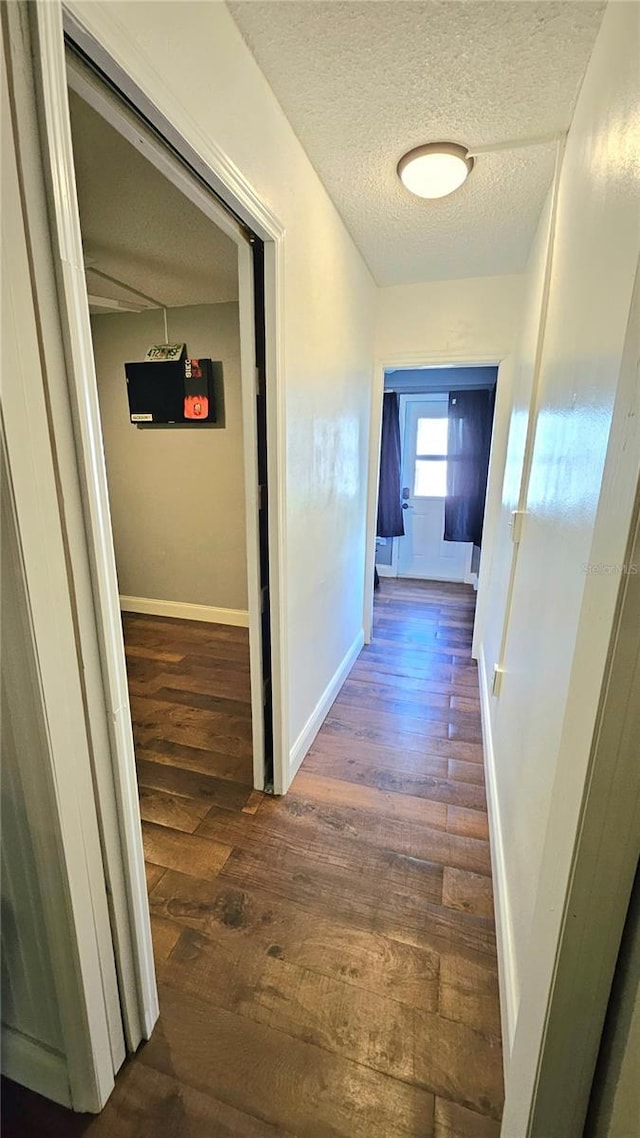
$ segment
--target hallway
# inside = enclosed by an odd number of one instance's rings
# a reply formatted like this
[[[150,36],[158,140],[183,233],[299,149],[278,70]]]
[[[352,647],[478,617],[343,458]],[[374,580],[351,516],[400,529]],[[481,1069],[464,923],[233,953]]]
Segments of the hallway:
[[[176,659],[175,622],[127,617],[127,634],[161,1016],[152,1039],[124,1069],[101,1117],[73,1116],[18,1089],[6,1095],[6,1135],[90,1135],[94,1138],[252,1138],[275,1134],[299,1138],[497,1138],[502,1101],[502,1074],[494,928],[476,669],[469,656],[476,594],[467,586],[383,580],[376,600],[374,641],[364,649],[285,799],[269,798],[252,792],[240,770],[250,729],[244,631],[184,622],[183,639],[220,650],[221,664],[209,674],[225,688],[212,695],[204,663],[191,646],[192,674]],[[200,729],[205,715],[225,734],[226,759],[206,752]],[[178,714],[167,710],[170,688]]]

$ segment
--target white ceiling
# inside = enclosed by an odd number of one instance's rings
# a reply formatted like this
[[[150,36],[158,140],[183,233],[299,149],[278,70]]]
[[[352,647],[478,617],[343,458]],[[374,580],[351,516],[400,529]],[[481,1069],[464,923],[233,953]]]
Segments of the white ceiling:
[[[554,144],[479,156],[467,183],[450,197],[426,203],[403,189],[396,175],[396,163],[408,149],[427,141],[452,140],[470,147],[547,136],[567,129],[605,3],[460,0],[343,2],[339,0],[227,0],[232,15],[379,284],[512,273],[523,271],[544,198],[553,176]]]
[[[85,261],[99,270],[124,281],[168,307],[232,301],[238,298],[237,248],[234,243],[152,166],[142,155],[76,94],[69,92],[74,155]],[[122,300],[133,296],[99,278],[89,269],[87,275],[89,292]]]

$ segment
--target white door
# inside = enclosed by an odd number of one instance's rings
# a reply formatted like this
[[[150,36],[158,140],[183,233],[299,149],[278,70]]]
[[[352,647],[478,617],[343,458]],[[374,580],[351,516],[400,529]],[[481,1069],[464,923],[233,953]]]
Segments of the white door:
[[[415,396],[402,396],[401,401],[401,417],[404,421],[402,486],[405,536],[398,539],[398,575],[404,577],[459,581],[464,581],[470,571],[472,543],[444,542],[444,509],[446,489],[448,415],[448,396],[441,394]]]

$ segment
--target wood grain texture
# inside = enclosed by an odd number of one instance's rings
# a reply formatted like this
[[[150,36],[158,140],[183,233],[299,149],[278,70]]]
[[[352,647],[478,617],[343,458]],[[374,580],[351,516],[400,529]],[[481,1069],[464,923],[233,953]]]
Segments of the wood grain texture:
[[[500,1032],[497,968],[483,965],[467,956],[442,954],[440,958],[439,981],[439,1011],[442,1016],[495,1035]]]
[[[145,789],[168,792],[175,797],[211,806],[218,806],[233,810],[241,810],[249,797],[249,788],[245,785],[222,778],[160,763],[151,762],[146,759],[138,759],[137,764],[139,785]]]
[[[419,948],[341,921],[333,914],[310,912],[256,891],[238,889],[219,878],[215,886],[169,870],[163,884],[151,894],[151,907],[154,918],[171,921],[177,928],[197,931],[225,956],[231,955],[234,960],[245,959],[248,952],[259,959],[273,956],[310,971],[368,991],[379,992],[398,1002],[435,1011],[439,1001],[439,955],[425,947]],[[208,949],[201,941],[203,954]]]
[[[124,618],[161,1016],[151,1041],[128,1063],[102,1116],[91,1121],[91,1138],[326,1138],[498,1138],[503,1093],[495,937],[476,669],[470,657],[475,597],[467,586],[385,580],[376,596],[374,641],[360,656],[284,800],[251,791],[249,676],[247,631],[138,615]],[[8,1138],[25,1133],[25,1119],[42,1138],[85,1133],[75,1118],[17,1088],[8,1088]]]
[[[145,862],[145,870],[147,886],[147,890],[150,894],[155,886],[166,871],[165,867]]]
[[[230,847],[204,837],[171,830],[166,827],[143,822],[143,842],[146,861],[167,868],[178,869],[193,876],[208,879],[216,876],[233,851]]]
[[[310,766],[307,770],[306,761],[296,777],[289,792],[289,796],[319,801],[336,806],[360,808],[378,817],[378,826],[391,818],[406,823],[414,822],[442,829],[447,829],[447,808],[444,803],[397,794],[380,788],[353,784],[345,778],[339,779],[323,774],[314,774]],[[375,818],[370,823],[376,825]],[[343,771],[343,776],[349,772]],[[326,769],[321,765],[320,770]]]
[[[336,1054],[245,1017],[213,1006],[207,1001],[167,985],[163,989],[162,1020],[140,1057],[140,1061],[196,1090],[212,1095],[239,1110],[301,1138],[317,1138],[322,1135],[368,1138],[373,1134],[401,1136],[427,1135],[433,1132],[434,1097],[429,1092]]]
[[[500,1132],[500,1122],[470,1110],[456,1103],[437,1098],[435,1109],[435,1121],[434,1138],[499,1138]]]
[[[152,915],[151,924],[154,955],[156,966],[165,963],[178,942],[181,930],[175,923]]]
[[[157,790],[149,789],[141,785],[139,789],[140,810],[142,821],[157,823],[175,829],[191,833],[195,830],[209,810],[208,801],[200,802]]]
[[[489,835],[488,820],[486,810],[476,810],[454,806],[448,806],[446,828],[451,833],[470,836],[489,843]]]
[[[490,878],[458,868],[448,866],[444,868],[443,881],[443,902],[447,907],[460,910],[493,919],[493,896]]]

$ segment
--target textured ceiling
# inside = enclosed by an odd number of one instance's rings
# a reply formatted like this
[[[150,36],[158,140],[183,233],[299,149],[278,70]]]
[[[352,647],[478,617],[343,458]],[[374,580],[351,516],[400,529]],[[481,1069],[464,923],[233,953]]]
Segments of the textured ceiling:
[[[85,261],[104,272],[125,281],[168,307],[230,301],[238,298],[237,246],[151,165],[141,154],[74,93],[70,93],[73,144]],[[132,296],[92,274],[89,268],[87,276],[90,293],[124,299]]]
[[[601,3],[458,0],[353,2],[302,0],[227,0],[232,15],[379,284],[522,272],[544,199],[553,174],[554,144],[479,156],[466,184],[448,198],[426,202],[413,197],[401,186],[394,168],[404,152],[426,141],[449,139],[471,147],[544,136],[566,130],[605,6]]]

